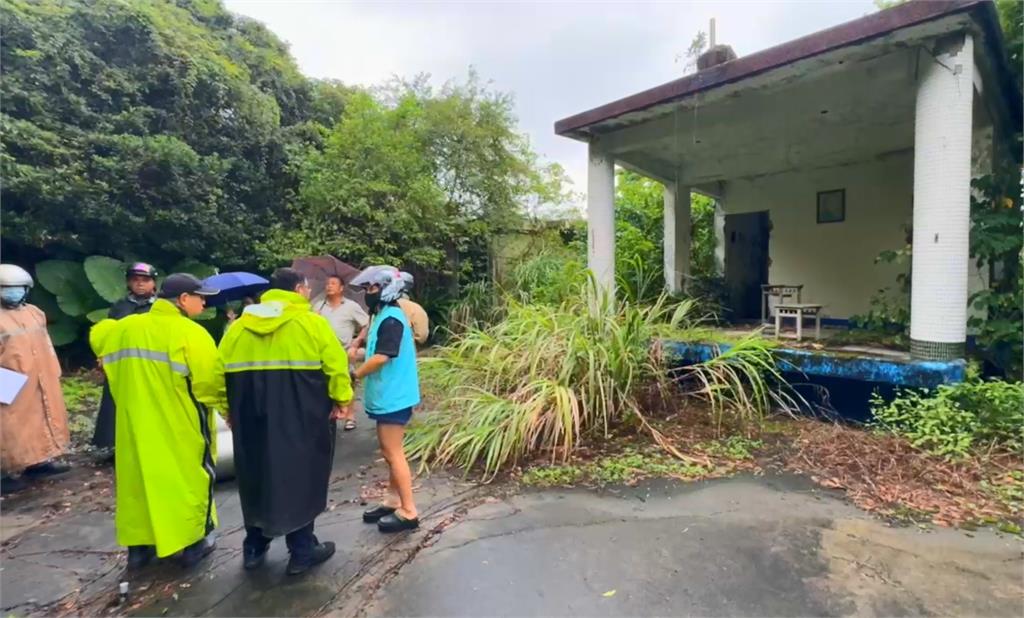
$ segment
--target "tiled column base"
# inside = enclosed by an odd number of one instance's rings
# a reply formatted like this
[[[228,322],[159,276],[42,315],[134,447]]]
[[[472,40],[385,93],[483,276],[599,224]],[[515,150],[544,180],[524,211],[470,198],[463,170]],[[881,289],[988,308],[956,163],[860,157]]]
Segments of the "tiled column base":
[[[965,358],[965,343],[933,342],[911,339],[910,346],[911,357],[915,359],[926,360],[945,361]]]

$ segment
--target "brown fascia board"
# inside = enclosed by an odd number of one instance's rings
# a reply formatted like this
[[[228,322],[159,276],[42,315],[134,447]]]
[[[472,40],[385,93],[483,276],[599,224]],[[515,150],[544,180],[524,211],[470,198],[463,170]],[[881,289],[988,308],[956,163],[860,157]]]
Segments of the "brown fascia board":
[[[1021,117],[1021,99],[1020,88],[1013,78],[1004,53],[1002,35],[994,3],[990,0],[916,0],[826,29],[750,55],[727,62],[558,121],[555,125],[555,134],[586,140],[586,129],[591,126],[626,114],[640,111],[734,82],[811,57],[883,36],[898,30],[963,12],[971,12],[982,28],[997,71],[1002,74],[1000,88],[1006,95],[1011,115],[1020,131]]]

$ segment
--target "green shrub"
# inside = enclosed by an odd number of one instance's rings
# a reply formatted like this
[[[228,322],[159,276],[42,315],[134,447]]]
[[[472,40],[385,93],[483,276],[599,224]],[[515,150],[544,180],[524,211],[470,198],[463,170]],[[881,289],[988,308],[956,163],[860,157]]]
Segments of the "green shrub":
[[[587,269],[584,263],[565,252],[546,251],[518,263],[511,271],[507,285],[507,293],[520,304],[560,305],[568,300],[581,296],[587,283]]]
[[[961,458],[979,448],[993,446],[1008,450],[1019,450],[1024,447],[1024,384],[995,380],[989,381],[971,380],[960,384],[942,385],[931,391],[902,390],[891,402],[885,402],[877,393],[872,396],[871,403],[875,426],[905,437],[915,446],[931,453],[951,458]]]
[[[462,286],[460,290],[460,300],[452,305],[447,315],[447,329],[453,334],[459,334],[464,333],[474,328],[481,328],[496,321],[503,313],[503,302],[499,291],[490,283],[486,281],[479,281]]]
[[[617,291],[625,301],[636,303],[645,303],[654,302],[665,290],[664,266],[659,262],[655,264],[645,260],[640,256],[636,255],[620,259],[617,265],[616,279]]]
[[[974,311],[968,321],[968,326],[977,331],[978,353],[1007,377],[1019,380],[1024,379],[1024,345],[1021,334],[1024,329],[1024,312],[1021,305],[1021,298],[1024,293],[1024,237],[1022,233],[1021,174],[1018,165],[999,165],[994,173],[972,180],[970,244],[972,257],[976,259],[976,266],[987,270],[989,286],[974,293],[968,301]]]
[[[592,312],[587,293],[558,305],[510,303],[502,321],[483,329],[472,329],[421,363],[424,389],[438,399],[437,409],[410,427],[407,443],[410,455],[426,463],[454,464],[468,469],[481,464],[486,475],[494,475],[503,467],[540,452],[550,455],[552,463],[566,461],[583,438],[607,434],[612,424],[631,423],[651,430],[645,419],[647,402],[690,396],[705,400],[721,421],[727,417],[741,427],[759,423],[772,406],[794,404],[772,360],[769,344],[756,335],[746,338],[714,358],[679,371],[675,381],[669,380],[668,361],[654,342],[660,337],[691,340],[698,328],[692,300],[672,305],[664,295],[649,306],[622,303]]]
[[[546,487],[582,484],[603,486],[633,483],[642,479],[652,477],[668,477],[686,479],[700,478],[712,472],[714,468],[708,465],[686,463],[673,458],[661,450],[651,449],[639,450],[630,448],[619,454],[607,456],[582,465],[557,465],[529,468],[520,479],[524,485]]]
[[[91,324],[104,319],[110,306],[125,294],[125,270],[128,263],[104,256],[88,256],[83,262],[64,260],[45,260],[35,265],[35,278],[37,283],[30,295],[30,301],[41,309],[47,316],[49,334],[54,345],[59,347],[75,343]],[[168,272],[186,272],[205,278],[217,272],[215,268],[194,260],[184,260]],[[209,320],[215,316],[215,310],[211,308],[195,318],[201,320]],[[161,274],[170,274],[166,271],[158,269]]]
[[[725,439],[698,444],[698,448],[712,455],[723,457],[735,460],[750,460],[754,458],[754,452],[763,447],[763,441],[750,439],[743,436],[731,436]]]
[[[70,433],[74,444],[79,445],[88,443],[92,436],[95,424],[95,417],[98,410],[102,393],[102,387],[84,374],[80,375],[64,376],[61,381],[62,392],[68,412]]]

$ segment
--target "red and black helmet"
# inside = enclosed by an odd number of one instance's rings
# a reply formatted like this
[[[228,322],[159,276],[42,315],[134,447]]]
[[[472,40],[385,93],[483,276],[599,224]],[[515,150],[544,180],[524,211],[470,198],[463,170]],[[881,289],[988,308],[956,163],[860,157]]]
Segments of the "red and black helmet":
[[[148,277],[154,279],[158,278],[158,273],[152,265],[146,263],[138,262],[129,266],[126,270],[125,276],[128,278],[134,276],[139,276]]]

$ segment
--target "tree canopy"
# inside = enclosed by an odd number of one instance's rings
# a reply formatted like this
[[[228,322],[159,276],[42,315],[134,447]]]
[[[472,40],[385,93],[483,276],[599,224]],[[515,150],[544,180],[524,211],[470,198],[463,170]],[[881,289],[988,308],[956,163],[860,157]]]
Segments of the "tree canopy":
[[[119,257],[161,255],[166,261],[198,255],[224,263],[245,264],[251,254],[248,245],[282,213],[284,200],[295,182],[286,171],[289,129],[309,119],[316,107],[316,89],[298,70],[285,45],[259,23],[229,14],[218,2],[203,0],[174,2],[149,0],[128,3],[111,0],[73,2],[3,0],[3,37],[0,46],[3,139],[0,161],[5,182],[3,188],[5,241],[49,253],[112,253]]]
[[[295,173],[301,180],[287,217],[277,226],[260,256],[269,263],[277,256],[325,250],[341,258],[357,262],[383,262],[442,270],[449,275],[466,274],[456,258],[479,256],[494,235],[520,226],[525,208],[531,203],[557,203],[563,199],[564,174],[558,165],[540,166],[524,137],[516,131],[510,96],[488,90],[472,70],[464,83],[451,82],[436,90],[421,79],[390,84],[378,97],[362,91],[347,99],[343,119],[324,135],[323,148],[309,148],[295,162]]]
[[[0,155],[5,212],[3,231],[7,249],[27,261],[101,253],[122,259],[138,257],[166,264],[194,257],[223,266],[274,266],[298,254],[330,252],[357,263],[385,261],[458,272],[459,253],[485,243],[491,234],[515,224],[528,205],[561,201],[564,175],[558,166],[542,167],[517,128],[510,96],[490,91],[473,72],[466,81],[431,89],[425,76],[370,92],[333,81],[310,80],[300,73],[285,44],[258,22],[229,13],[218,0],[60,1],[0,0],[3,12]]]

